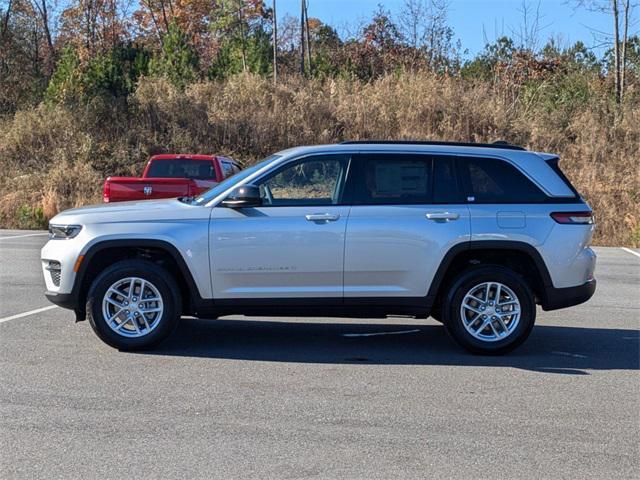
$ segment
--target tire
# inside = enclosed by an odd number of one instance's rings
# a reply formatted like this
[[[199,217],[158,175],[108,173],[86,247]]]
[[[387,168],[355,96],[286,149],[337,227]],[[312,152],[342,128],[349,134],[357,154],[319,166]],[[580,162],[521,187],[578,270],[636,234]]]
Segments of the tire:
[[[180,319],[181,307],[180,290],[171,274],[154,263],[143,260],[127,260],[115,263],[99,274],[90,287],[87,299],[87,314],[90,325],[99,338],[109,345],[123,351],[130,351],[150,349],[158,345],[174,331]],[[152,299],[145,302],[136,296],[142,291],[144,298]],[[105,314],[113,318],[110,326]],[[113,316],[116,311],[121,313]]]
[[[430,312],[429,316],[439,323],[443,323],[442,314],[442,309],[440,306],[436,307]]]
[[[508,353],[523,343],[528,337],[535,323],[536,309],[535,299],[532,291],[523,278],[513,271],[501,266],[478,266],[464,271],[449,285],[443,305],[443,321],[450,336],[461,346],[474,354],[497,355]],[[495,303],[495,295],[500,295],[500,306]],[[519,309],[519,314],[514,313]]]

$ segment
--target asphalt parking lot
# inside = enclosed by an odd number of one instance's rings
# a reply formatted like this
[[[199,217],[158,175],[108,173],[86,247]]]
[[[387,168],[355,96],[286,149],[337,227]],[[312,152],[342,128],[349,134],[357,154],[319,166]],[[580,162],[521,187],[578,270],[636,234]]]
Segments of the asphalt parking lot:
[[[0,231],[0,478],[486,478],[639,478],[640,466],[640,257],[618,248],[598,248],[598,291],[589,303],[566,310],[538,313],[537,325],[527,343],[512,354],[499,358],[471,356],[456,347],[436,321],[396,318],[381,320],[292,319],[227,317],[221,320],[184,319],[180,331],[158,350],[150,353],[121,353],[101,343],[86,322],[75,324],[72,313],[55,307],[23,317],[19,314],[49,306],[44,296],[38,254],[47,237],[36,232]]]

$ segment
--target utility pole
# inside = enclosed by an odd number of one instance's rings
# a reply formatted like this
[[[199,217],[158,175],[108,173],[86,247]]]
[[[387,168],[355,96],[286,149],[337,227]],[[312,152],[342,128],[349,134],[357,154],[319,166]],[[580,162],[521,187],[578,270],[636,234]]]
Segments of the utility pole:
[[[308,7],[308,0],[303,0],[304,8],[305,25],[306,31],[306,54],[308,69],[307,69],[310,76],[312,75],[311,55],[310,46],[310,32],[309,28]]]
[[[615,86],[615,99],[618,104],[621,102],[621,89],[620,91],[621,83],[620,58],[620,47],[619,24],[619,11],[618,0],[612,0],[612,7],[614,22],[614,52]]]
[[[277,82],[277,24],[276,1],[277,0],[273,0],[273,36],[272,40],[273,44],[273,81],[275,85]]]
[[[622,4],[624,13],[623,14],[623,29],[621,55],[620,68],[621,66],[620,87],[620,96],[621,102],[623,101],[625,92],[626,74],[627,52],[628,30],[629,22],[630,0],[623,0]]]
[[[305,73],[305,4],[306,4],[305,0],[301,0],[300,28],[300,72],[303,76]]]

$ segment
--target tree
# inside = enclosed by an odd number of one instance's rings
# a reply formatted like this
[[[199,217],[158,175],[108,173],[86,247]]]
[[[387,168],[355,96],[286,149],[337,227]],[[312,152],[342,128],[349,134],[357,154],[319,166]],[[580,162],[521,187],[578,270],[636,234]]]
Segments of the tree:
[[[484,50],[472,60],[466,62],[463,66],[461,72],[462,76],[466,77],[470,77],[488,80],[492,78],[496,66],[501,63],[510,63],[514,57],[514,55],[517,51],[513,41],[510,37],[503,36],[497,39],[494,43],[486,44]]]
[[[49,24],[53,21],[48,15],[49,22],[45,25],[35,3],[30,0],[1,0],[0,7],[0,113],[13,112],[22,105],[37,103],[41,99],[49,77],[55,66],[56,53],[51,41],[53,34]]]
[[[215,50],[215,57],[209,70],[209,75],[213,77],[223,77],[241,71],[249,71],[257,73],[271,73],[273,47],[271,33],[267,29],[271,21],[271,10],[267,9],[262,0],[221,0],[212,14],[213,49]]]
[[[363,39],[364,43],[376,49],[383,50],[390,50],[398,47],[403,39],[402,35],[397,25],[391,20],[390,12],[386,11],[380,5],[370,24],[365,27],[363,31]]]
[[[196,50],[190,42],[188,37],[175,22],[169,24],[167,32],[164,36],[161,50],[151,58],[149,65],[149,72],[153,75],[161,76],[166,78],[178,88],[183,88],[188,84],[194,81],[198,77],[199,58]]]
[[[634,9],[638,4],[629,0],[576,0],[577,6],[600,12],[608,13],[612,16],[613,24],[613,33],[609,35],[602,32],[597,32],[597,36],[602,39],[604,37],[604,43],[612,43],[613,57],[612,68],[613,66],[614,88],[614,96],[616,104],[621,104],[624,98],[627,66],[627,48],[628,42],[629,26],[632,22],[632,13]]]

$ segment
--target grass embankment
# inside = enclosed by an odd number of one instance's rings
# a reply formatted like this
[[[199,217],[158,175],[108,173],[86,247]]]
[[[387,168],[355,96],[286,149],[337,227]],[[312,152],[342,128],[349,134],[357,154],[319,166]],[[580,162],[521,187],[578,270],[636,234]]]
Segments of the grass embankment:
[[[419,73],[387,76],[366,84],[356,80],[313,80],[291,77],[274,86],[266,79],[245,74],[225,81],[192,84],[183,93],[162,80],[143,79],[128,102],[97,98],[87,105],[41,105],[0,120],[0,227],[40,228],[59,210],[100,201],[102,180],[108,175],[139,174],[149,154],[165,152],[219,153],[232,155],[248,164],[283,148],[303,144],[333,143],[345,139],[440,139],[464,141],[493,141],[500,138],[535,150],[559,153],[563,170],[595,209],[598,225],[595,244],[640,246],[640,196],[638,159],[640,155],[640,95],[631,91],[620,111],[611,103],[610,90],[601,80],[577,78],[577,85],[557,85],[554,81],[507,87],[498,82],[483,82]]]

